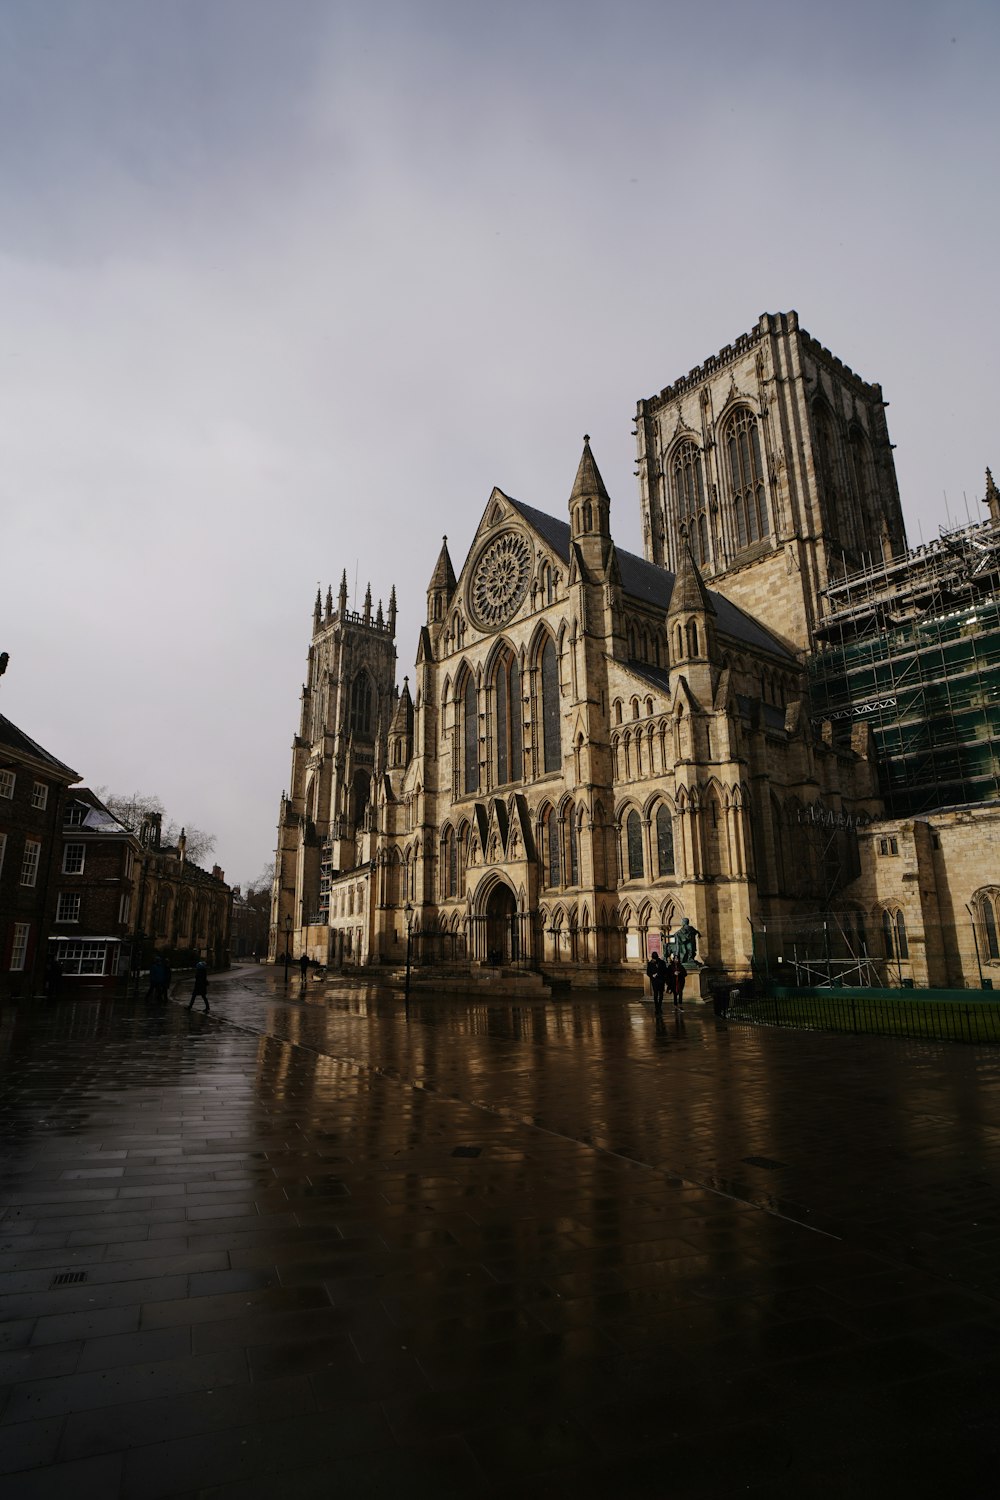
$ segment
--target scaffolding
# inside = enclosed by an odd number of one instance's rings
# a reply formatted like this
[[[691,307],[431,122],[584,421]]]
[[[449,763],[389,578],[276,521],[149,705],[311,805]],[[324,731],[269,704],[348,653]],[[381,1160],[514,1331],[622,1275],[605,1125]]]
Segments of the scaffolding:
[[[829,610],[815,634],[809,666],[813,720],[831,722],[835,740],[849,742],[852,726],[863,721],[872,726],[881,790],[888,816],[915,816],[941,808],[1000,799],[1000,518],[945,532],[932,543],[837,580],[824,591]]]

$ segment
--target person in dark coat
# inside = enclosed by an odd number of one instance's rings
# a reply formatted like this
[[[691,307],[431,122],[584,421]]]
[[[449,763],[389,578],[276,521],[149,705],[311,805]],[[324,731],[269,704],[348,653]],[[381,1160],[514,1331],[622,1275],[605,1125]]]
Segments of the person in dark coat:
[[[667,967],[659,953],[654,953],[650,957],[646,967],[646,973],[650,980],[655,1011],[661,1011],[665,986],[667,979]]]
[[[203,999],[205,1012],[209,1014],[210,1008],[208,998],[208,974],[207,963],[200,957],[194,968],[194,983],[191,998],[188,1009],[192,1009],[196,998],[200,995]]]
[[[156,1002],[165,1002],[167,998],[167,991],[171,975],[169,966],[164,958],[159,954],[155,954],[151,962],[149,972],[149,986],[146,997],[151,998]]]
[[[307,978],[309,962],[306,952],[303,952],[300,958],[299,963],[301,978],[304,983]]]
[[[675,954],[666,970],[666,978],[673,997],[674,1006],[683,1007],[683,992],[686,979],[686,970],[684,965]]]

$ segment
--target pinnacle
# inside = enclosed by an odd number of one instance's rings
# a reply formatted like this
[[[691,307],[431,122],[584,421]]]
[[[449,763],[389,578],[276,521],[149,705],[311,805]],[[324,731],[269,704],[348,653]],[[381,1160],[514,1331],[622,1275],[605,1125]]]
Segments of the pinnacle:
[[[610,498],[591,451],[589,434],[584,434],[584,446],[570,498],[570,504],[577,500],[587,498],[601,498],[610,505]]]

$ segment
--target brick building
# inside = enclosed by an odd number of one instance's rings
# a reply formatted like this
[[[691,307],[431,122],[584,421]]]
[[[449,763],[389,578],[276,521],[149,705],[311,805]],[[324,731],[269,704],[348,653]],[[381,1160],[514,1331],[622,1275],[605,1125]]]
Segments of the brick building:
[[[0,998],[33,994],[41,991],[52,910],[53,883],[62,851],[63,801],[68,788],[81,779],[77,773],[39,745],[4,716],[0,714]]]
[[[114,817],[89,788],[78,788],[66,798],[62,822],[61,854],[52,879],[49,951],[59,962],[66,987],[106,987],[128,972],[135,918],[139,862],[143,853],[138,837]]]

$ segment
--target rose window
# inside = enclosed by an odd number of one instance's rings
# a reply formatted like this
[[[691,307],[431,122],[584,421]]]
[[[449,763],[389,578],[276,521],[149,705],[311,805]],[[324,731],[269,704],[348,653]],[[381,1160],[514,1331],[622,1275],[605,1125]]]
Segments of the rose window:
[[[531,568],[531,550],[526,537],[521,533],[509,532],[492,541],[480,556],[473,577],[470,602],[473,612],[480,624],[488,628],[501,625],[511,618],[527,592]]]

